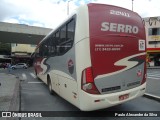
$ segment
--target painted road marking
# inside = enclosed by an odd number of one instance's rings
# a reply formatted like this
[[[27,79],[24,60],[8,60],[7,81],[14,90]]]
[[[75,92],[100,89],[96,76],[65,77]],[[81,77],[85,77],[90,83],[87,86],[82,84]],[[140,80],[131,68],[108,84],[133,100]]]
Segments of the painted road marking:
[[[160,80],[160,78],[152,77],[146,77],[152,79]]]
[[[25,73],[22,73],[22,80],[27,80],[27,77]]]
[[[34,73],[30,73],[31,76],[36,79],[37,77]]]
[[[153,72],[147,73],[147,78],[158,80],[160,80],[160,73],[157,71]]]
[[[42,82],[29,82],[27,83],[35,84],[44,83]]]

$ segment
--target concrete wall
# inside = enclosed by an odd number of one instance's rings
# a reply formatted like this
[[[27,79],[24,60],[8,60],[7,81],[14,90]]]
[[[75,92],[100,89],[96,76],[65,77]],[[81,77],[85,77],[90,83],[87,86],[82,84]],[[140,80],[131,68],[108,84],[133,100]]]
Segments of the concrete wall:
[[[0,31],[4,31],[16,33],[23,33],[28,34],[41,35],[45,35],[49,33],[52,29],[48,28],[38,27],[34,26],[30,26],[22,24],[16,24],[8,23],[0,22]]]
[[[36,45],[26,44],[12,44],[11,52],[13,53],[13,52],[15,53],[19,53],[20,56],[20,52],[29,53],[33,53],[36,47]]]
[[[13,43],[30,44],[37,44],[52,30],[51,28],[47,28],[31,26],[26,25],[22,24],[16,24],[0,22],[0,42],[5,43]]]

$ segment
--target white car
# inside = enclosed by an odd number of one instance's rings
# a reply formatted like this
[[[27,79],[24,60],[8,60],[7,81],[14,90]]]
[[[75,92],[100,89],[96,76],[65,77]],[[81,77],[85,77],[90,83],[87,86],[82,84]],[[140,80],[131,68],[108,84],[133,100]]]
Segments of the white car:
[[[153,67],[154,65],[154,61],[150,61],[149,63],[148,61],[147,67]]]
[[[10,68],[15,69],[22,68],[27,69],[28,67],[26,63],[19,63],[15,65],[10,66],[12,67]]]

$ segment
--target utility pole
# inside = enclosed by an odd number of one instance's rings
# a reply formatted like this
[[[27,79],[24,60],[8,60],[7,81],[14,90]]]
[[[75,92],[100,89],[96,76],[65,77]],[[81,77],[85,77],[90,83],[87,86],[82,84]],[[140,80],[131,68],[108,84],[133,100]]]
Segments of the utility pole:
[[[132,0],[132,12],[133,10],[133,1],[135,0]]]
[[[69,15],[69,2],[73,0],[68,0],[67,5],[67,15]]]

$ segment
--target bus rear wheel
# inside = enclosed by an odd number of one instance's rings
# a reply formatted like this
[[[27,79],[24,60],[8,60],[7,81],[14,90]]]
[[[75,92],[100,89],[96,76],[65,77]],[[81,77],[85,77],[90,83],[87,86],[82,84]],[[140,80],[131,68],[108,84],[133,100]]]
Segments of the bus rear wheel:
[[[54,93],[52,89],[52,86],[50,77],[49,76],[47,77],[48,87],[50,94],[53,94]]]

